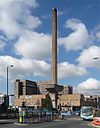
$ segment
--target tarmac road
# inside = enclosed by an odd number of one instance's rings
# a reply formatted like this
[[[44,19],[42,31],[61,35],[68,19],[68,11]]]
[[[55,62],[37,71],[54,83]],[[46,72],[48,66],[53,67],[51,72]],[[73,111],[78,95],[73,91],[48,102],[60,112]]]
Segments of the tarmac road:
[[[12,119],[8,120],[0,120],[0,128],[91,128],[90,122],[88,121],[84,121],[79,117],[71,117],[73,118],[69,117],[71,118],[67,118],[64,120],[57,120],[50,122],[35,123],[33,124],[34,123],[28,124],[21,124],[17,123],[17,120],[10,120]]]

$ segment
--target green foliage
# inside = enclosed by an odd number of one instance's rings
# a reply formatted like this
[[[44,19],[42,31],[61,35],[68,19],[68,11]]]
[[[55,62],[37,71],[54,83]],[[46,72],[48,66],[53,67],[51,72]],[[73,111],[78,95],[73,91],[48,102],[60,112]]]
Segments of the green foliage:
[[[52,107],[52,102],[50,97],[48,95],[47,98],[43,100],[43,107],[49,109],[53,108]]]

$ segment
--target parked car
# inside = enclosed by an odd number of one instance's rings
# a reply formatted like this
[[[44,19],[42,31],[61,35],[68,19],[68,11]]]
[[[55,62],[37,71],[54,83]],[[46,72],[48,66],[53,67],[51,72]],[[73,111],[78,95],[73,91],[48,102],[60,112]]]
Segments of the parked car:
[[[80,110],[76,110],[78,111],[74,111],[73,110],[72,115],[76,115],[79,116],[80,114]]]
[[[46,115],[52,115],[52,111],[48,111],[47,113],[46,111]]]
[[[69,111],[60,111],[60,115],[67,116],[71,115],[71,112]]]

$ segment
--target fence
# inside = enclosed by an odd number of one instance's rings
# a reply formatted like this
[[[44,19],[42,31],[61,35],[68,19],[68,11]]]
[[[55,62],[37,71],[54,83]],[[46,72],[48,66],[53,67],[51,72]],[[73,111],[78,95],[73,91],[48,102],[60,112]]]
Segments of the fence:
[[[52,112],[48,112],[38,111],[33,111],[24,109],[19,112],[18,122],[21,123],[31,123],[42,122],[46,122],[51,121],[58,118],[58,115]]]

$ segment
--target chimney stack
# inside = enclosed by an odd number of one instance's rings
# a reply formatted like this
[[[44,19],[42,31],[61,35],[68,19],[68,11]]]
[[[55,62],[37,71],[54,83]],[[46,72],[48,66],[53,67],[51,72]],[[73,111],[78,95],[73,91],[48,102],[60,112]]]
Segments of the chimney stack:
[[[57,10],[58,9],[54,8],[52,10],[52,84],[55,84],[56,86],[57,82]]]

